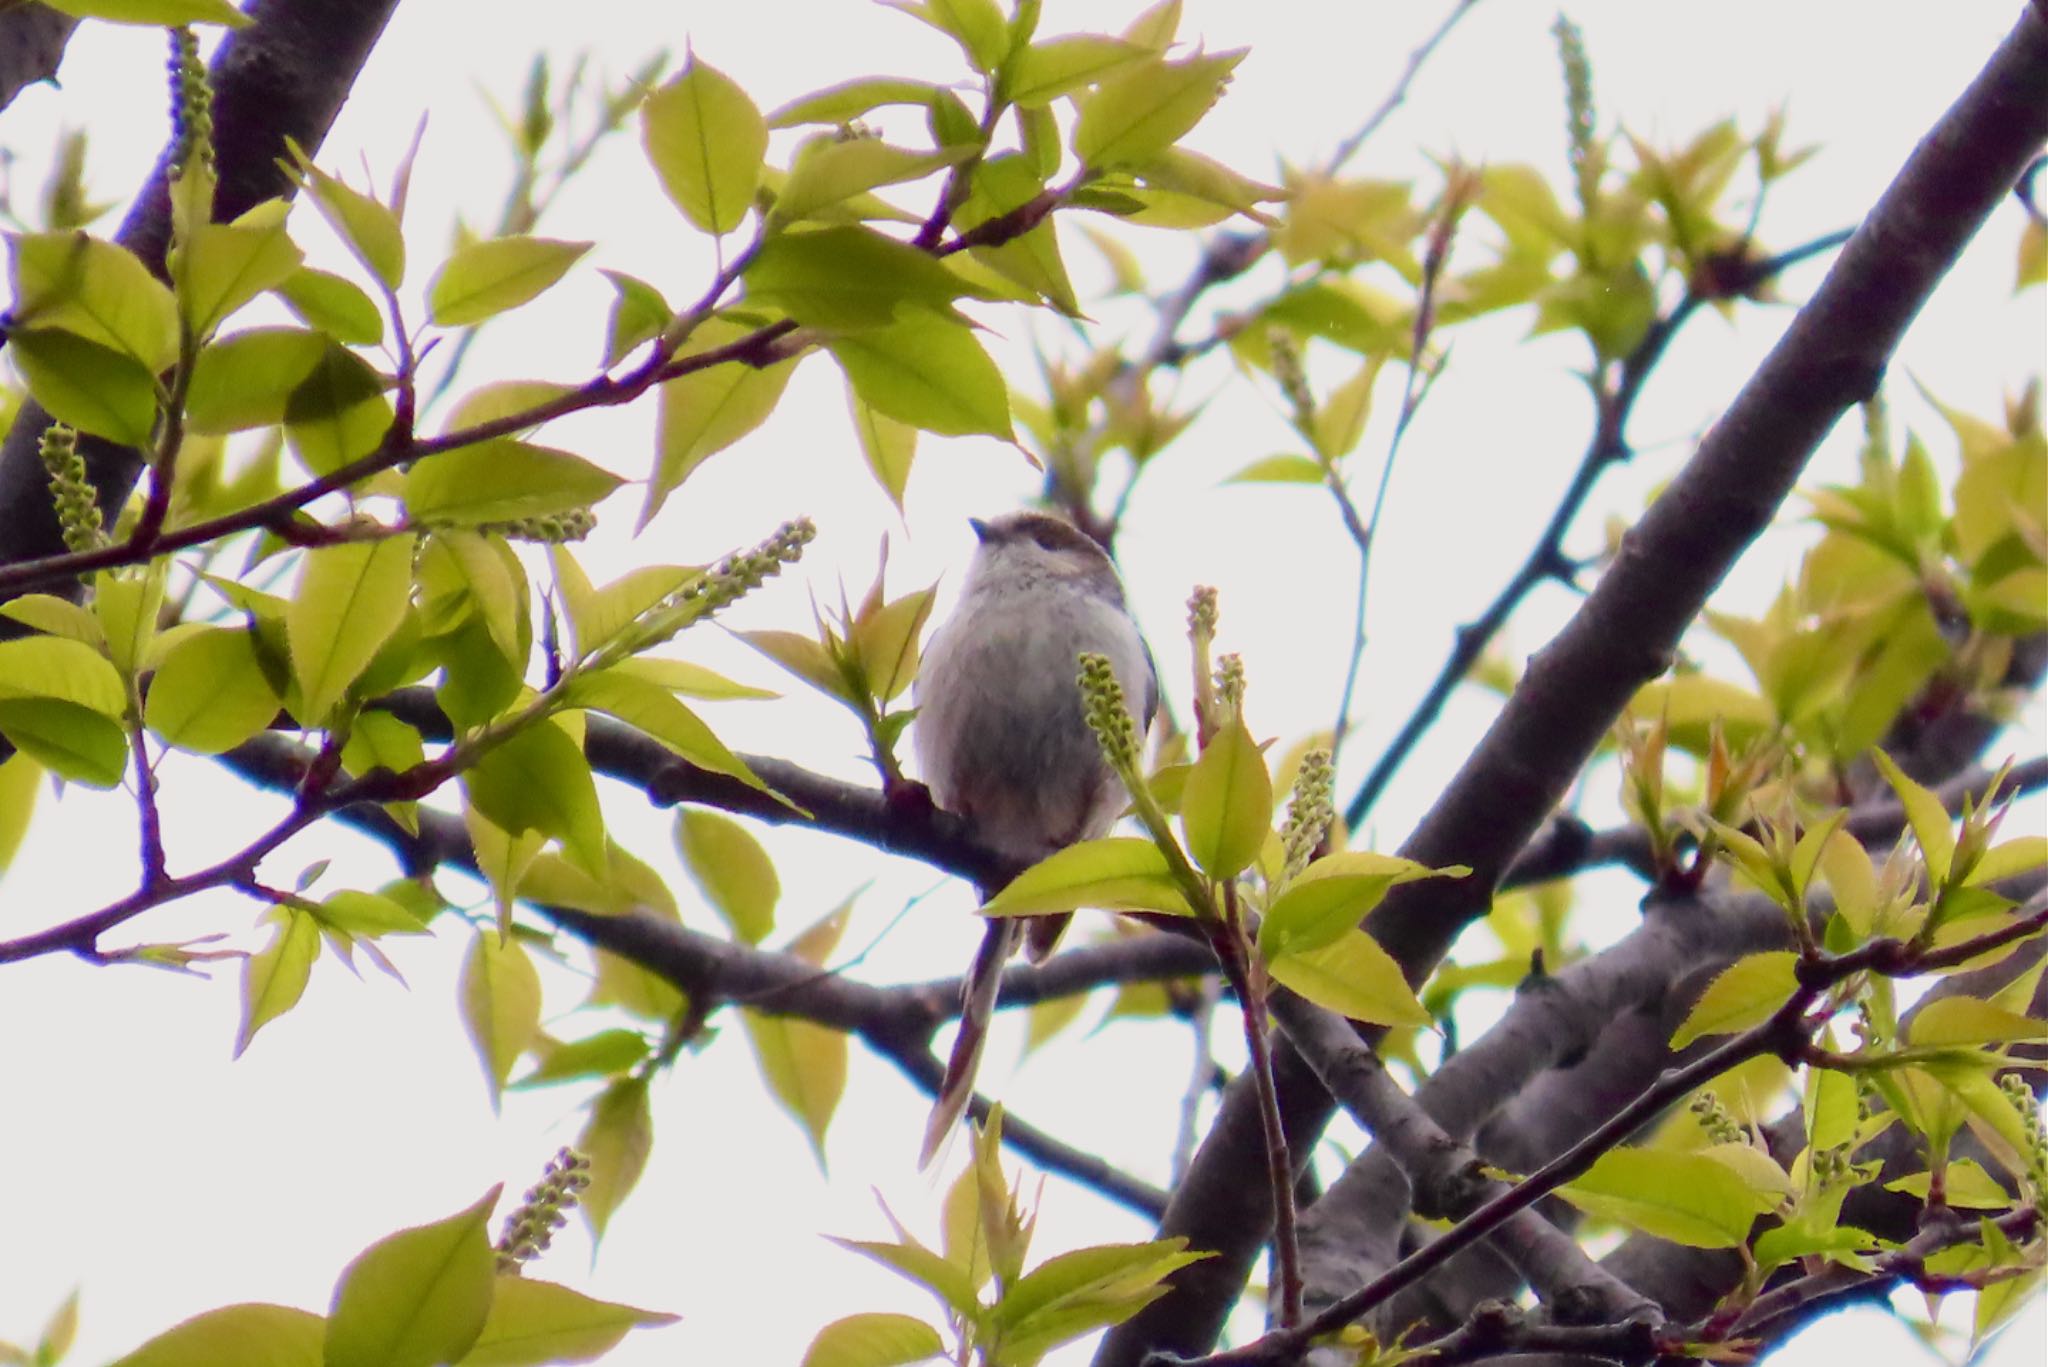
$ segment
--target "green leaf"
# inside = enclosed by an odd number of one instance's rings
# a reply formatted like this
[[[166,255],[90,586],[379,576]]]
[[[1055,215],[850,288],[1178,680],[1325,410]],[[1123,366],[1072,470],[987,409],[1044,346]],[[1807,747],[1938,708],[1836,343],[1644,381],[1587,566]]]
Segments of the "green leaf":
[[[331,342],[303,380],[294,387],[285,404],[286,437],[295,456],[315,475],[326,475],[375,449],[392,424],[392,407],[384,395],[385,379],[360,356]]]
[[[909,686],[919,667],[918,641],[935,599],[936,585],[862,611],[853,625],[851,640],[867,690],[875,700],[886,703],[896,698]]]
[[[306,554],[299,583],[285,621],[293,669],[301,691],[300,722],[310,726],[322,723],[404,619],[410,591],[413,537],[399,534],[379,540],[312,548]]]
[[[594,1103],[591,1115],[574,1146],[590,1158],[590,1185],[585,1189],[579,1207],[592,1231],[593,1239],[601,1239],[610,1218],[638,1181],[650,1153],[653,1136],[646,1078],[637,1076],[620,1079],[610,1084]]]
[[[849,380],[847,387],[848,403],[858,441],[872,473],[900,514],[909,475],[916,453],[918,429],[879,411],[862,399]]]
[[[0,700],[43,699],[66,701],[117,720],[126,708],[126,691],[120,675],[101,653],[76,640],[47,636],[35,636],[0,642]]]
[[[619,477],[569,452],[505,438],[444,452],[418,461],[406,475],[402,497],[414,523],[463,526],[540,517],[586,507],[601,501],[623,483]]]
[[[16,235],[10,238],[14,302],[9,309],[13,326],[28,329],[59,329],[128,358],[152,376],[168,367],[178,354],[178,309],[170,290],[130,250],[79,231]]]
[[[744,826],[722,814],[687,806],[678,815],[675,838],[686,869],[713,908],[744,943],[758,945],[773,930],[775,909],[781,890],[774,863],[757,840]]]
[[[1094,907],[1115,911],[1148,911],[1174,915],[1192,915],[1165,856],[1151,840],[1132,837],[1108,837],[1068,846],[1024,871],[987,902],[981,911],[990,916],[1042,915]]]
[[[473,326],[503,311],[524,304],[557,283],[593,244],[524,236],[512,236],[475,242],[456,251],[438,271],[428,289],[429,320],[443,327]]]
[[[402,283],[405,270],[405,251],[402,230],[394,210],[318,169],[295,144],[288,143],[313,204],[354,256],[387,290],[395,290]]]
[[[46,0],[50,8],[82,18],[95,18],[123,24],[172,27],[190,24],[217,24],[232,28],[242,28],[252,22],[227,0]],[[276,1307],[249,1307],[269,1310]]]
[[[577,742],[556,722],[544,721],[527,727],[487,750],[461,778],[470,803],[491,822],[514,836],[530,830],[561,841],[570,858],[591,874],[601,877],[606,864],[604,825],[590,766]]]
[[[170,745],[200,754],[221,754],[264,730],[277,715],[283,701],[270,679],[251,630],[207,628],[179,640],[164,655],[148,691],[143,718],[146,728]]]
[[[716,773],[726,774],[765,792],[765,786],[739,758],[688,708],[666,690],[631,675],[608,670],[578,677],[567,691],[568,705],[602,711],[644,731],[693,764]]]
[[[926,105],[938,87],[928,82],[894,78],[859,78],[817,91],[779,107],[767,115],[767,126],[772,129],[783,129],[809,123],[844,125],[875,108],[886,105]]]
[[[657,434],[658,464],[650,482],[639,524],[644,529],[674,490],[709,457],[729,447],[760,426],[773,411],[796,368],[796,359],[786,359],[761,369],[739,361],[719,362],[666,381],[659,386]],[[753,330],[729,320],[713,318],[700,326],[692,336],[693,354],[703,354],[747,335]]]
[[[532,1046],[538,1060],[533,1070],[510,1084],[513,1089],[524,1089],[565,1081],[593,1078],[612,1078],[628,1073],[647,1058],[651,1050],[651,1042],[639,1031],[621,1028],[603,1031],[584,1040],[560,1044],[539,1035]],[[570,867],[557,861],[562,869]]]
[[[895,1367],[928,1361],[943,1354],[944,1344],[937,1330],[923,1321],[900,1314],[873,1312],[844,1317],[827,1325],[814,1337],[802,1360],[801,1367]]]
[[[797,633],[777,630],[759,630],[738,633],[742,640],[818,690],[839,701],[858,707],[858,703],[826,648],[817,640]]]
[[[276,291],[293,313],[312,328],[344,344],[369,346],[381,343],[384,335],[384,321],[376,305],[359,286],[339,275],[303,266],[276,285]]]
[[[158,622],[162,611],[167,567],[159,560],[140,573],[118,573],[99,576],[93,598],[93,610],[101,624],[108,657],[121,675],[132,676],[140,669],[158,635]]]
[[[1003,63],[1009,44],[1008,24],[994,0],[881,0],[884,4],[918,19],[954,40],[978,71],[991,74]]]
[[[1021,1348],[1025,1339],[1040,1351],[1065,1338],[1127,1317],[1163,1291],[1162,1281],[1176,1270],[1213,1255],[1187,1252],[1184,1237],[1139,1244],[1080,1248],[1051,1258],[1008,1288],[995,1308],[993,1318],[1004,1333],[1005,1346]]]
[[[1945,1204],[1953,1207],[1971,1209],[2002,1210],[2012,1206],[2014,1197],[1978,1163],[1968,1158],[1948,1162],[1943,1173],[1943,1195]],[[1923,1201],[1929,1197],[1933,1173],[1924,1171],[1884,1183],[1884,1190],[1901,1192]]]
[[[766,241],[744,273],[748,302],[785,311],[802,324],[828,328],[873,328],[916,311],[948,312],[952,301],[970,290],[968,283],[930,255],[864,226],[844,225],[779,235]]]
[[[1744,1243],[1758,1210],[1747,1182],[1730,1167],[1701,1154],[1639,1148],[1618,1148],[1603,1154],[1586,1174],[1555,1193],[1582,1211],[1676,1243],[1699,1248],[1734,1248]]]
[[[1955,849],[1955,837],[1950,816],[1936,795],[1910,778],[1881,750],[1874,750],[1871,756],[1899,798],[1924,856],[1930,879],[1938,886],[1946,882]]]
[[[0,605],[0,615],[28,626],[39,632],[60,636],[95,647],[104,647],[106,643],[98,618],[90,611],[66,599],[44,593],[27,593]]]
[[[1145,45],[1098,34],[1068,34],[1034,43],[1019,55],[1005,90],[1013,102],[1024,107],[1043,106],[1055,99],[1098,82],[1153,54]]]
[[[824,1141],[829,1124],[845,1089],[849,1044],[846,1032],[792,1016],[773,1016],[749,1009],[740,1014],[770,1093],[804,1130],[821,1166],[824,1162]]]
[[[195,337],[209,337],[222,321],[251,299],[282,284],[300,268],[302,253],[285,232],[287,206],[283,200],[269,200],[252,208],[232,224],[202,223],[194,225],[187,240],[171,258],[170,268],[183,316]]]
[[[427,934],[428,927],[421,917],[391,897],[361,890],[343,890],[332,894],[309,912],[324,925],[351,935],[372,938],[385,934]]]
[[[767,127],[754,103],[736,82],[692,56],[680,74],[648,96],[641,108],[643,145],[668,197],[695,227],[719,236],[737,229],[752,206],[767,145]]]
[[[96,711],[69,702],[40,698],[0,699],[0,734],[60,778],[107,790],[121,783],[129,759],[127,734],[118,722]]]
[[[904,317],[895,323],[837,337],[826,344],[861,399],[879,411],[918,428],[944,435],[985,434],[1012,440],[1007,384],[997,368],[967,328],[930,315]]]
[[[1214,734],[1189,773],[1181,800],[1181,824],[1189,855],[1202,870],[1218,880],[1232,879],[1256,858],[1269,831],[1273,806],[1272,783],[1261,751],[1240,719],[1234,718]]]
[[[311,968],[320,950],[319,924],[308,914],[289,908],[268,946],[245,961],[243,975],[243,1018],[233,1055],[239,1058],[260,1028],[295,1006],[309,981]]]
[[[657,685],[679,695],[708,700],[764,700],[783,696],[774,691],[740,683],[693,662],[664,658],[652,658],[643,656],[621,661],[613,670]]]
[[[1922,1047],[1987,1044],[2018,1040],[2048,1039],[2048,1022],[1976,998],[1951,996],[1926,1003],[1914,1014],[1907,1032],[1909,1044]]]
[[[369,1247],[346,1267],[336,1286],[327,1324],[323,1367],[429,1367],[459,1361],[478,1339],[494,1297],[495,1255],[488,1240],[487,1224],[501,1189],[494,1187],[472,1206],[444,1220],[394,1233]]]
[[[119,1359],[112,1367],[217,1367],[231,1363],[251,1367],[321,1367],[325,1322],[322,1317],[300,1309],[270,1304],[242,1303],[207,1311],[185,1320]]]
[[[518,1059],[538,1033],[542,1001],[539,976],[518,938],[500,934],[494,926],[480,926],[464,959],[457,990],[465,1029],[482,1063],[494,1109],[499,1105],[503,1086]]]
[[[64,330],[17,328],[8,334],[8,353],[30,393],[54,418],[79,430],[139,449],[149,444],[156,413],[157,391],[153,372],[122,353]]]
[[[600,273],[611,283],[616,293],[610,315],[604,363],[607,368],[614,366],[635,348],[657,337],[667,326],[675,313],[657,288],[644,281],[620,271],[601,268]]]
[[[931,1292],[948,1308],[964,1316],[973,1317],[981,1313],[974,1287],[965,1269],[913,1241],[894,1243],[852,1240],[827,1235],[830,1242],[873,1259]]]
[[[1090,169],[1100,170],[1143,160],[1172,145],[1200,121],[1217,99],[1246,50],[1240,49],[1209,56],[1197,55],[1178,62],[1154,60],[1110,78],[1081,103],[1071,145],[1077,157]]]
[[[699,575],[689,567],[666,565],[644,566],[599,589],[592,589],[564,546],[550,546],[550,556],[568,615],[579,658],[586,658],[618,637],[639,618]]]
[[[1227,478],[1227,483],[1285,483],[1320,484],[1324,478],[1323,466],[1305,456],[1290,454],[1277,454],[1249,463]]]
[[[1281,951],[1267,959],[1267,970],[1274,979],[1306,999],[1353,1019],[1391,1026],[1427,1026],[1432,1019],[1406,981],[1398,964],[1364,930],[1352,929],[1313,949]]]
[[[679,1317],[598,1300],[564,1286],[527,1277],[498,1276],[487,1317],[473,1346],[456,1367],[543,1367],[547,1364],[593,1362],[615,1347],[632,1329],[665,1326]]]
[[[35,811],[44,770],[30,754],[18,751],[0,763],[0,873],[4,873],[20,849]]]
[[[282,423],[292,396],[327,356],[330,343],[317,333],[294,327],[267,327],[245,330],[217,339],[199,351],[187,393],[187,426],[194,432],[217,434]]]
[[[1798,956],[1789,951],[1767,951],[1744,956],[1717,975],[1697,1001],[1672,1038],[1671,1047],[1677,1050],[1704,1036],[1739,1032],[1765,1021],[1794,994],[1798,986],[1794,971]]]
[[[1463,877],[1470,871],[1459,865],[1435,870],[1411,860],[1377,853],[1344,851],[1318,858],[1286,886],[1265,912],[1259,935],[1259,952],[1269,959],[1315,950],[1334,941],[1359,924],[1394,885],[1434,877]]]
[[[926,152],[894,147],[872,138],[841,140],[828,134],[816,136],[800,149],[775,199],[770,221],[781,223],[802,220],[869,190],[920,179],[972,155],[975,149],[964,147]]]

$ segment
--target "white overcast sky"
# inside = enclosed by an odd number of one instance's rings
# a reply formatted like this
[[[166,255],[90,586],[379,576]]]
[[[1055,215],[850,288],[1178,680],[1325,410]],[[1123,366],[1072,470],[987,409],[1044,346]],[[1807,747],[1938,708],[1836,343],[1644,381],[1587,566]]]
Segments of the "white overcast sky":
[[[231,1063],[239,992],[232,968],[206,981],[50,959],[7,967],[0,996],[0,1155],[11,1178],[0,1260],[0,1339],[25,1342],[73,1285],[85,1288],[77,1362],[103,1362],[191,1313],[235,1301],[274,1301],[323,1310],[334,1273],[374,1238],[460,1209],[497,1180],[519,1190],[581,1123],[576,1089],[515,1094],[494,1117],[452,1006],[460,927],[392,948],[412,990],[320,963],[304,1003]],[[654,1163],[595,1260],[578,1226],[537,1271],[602,1296],[683,1315],[679,1326],[631,1338],[610,1362],[794,1362],[820,1322],[862,1309],[928,1310],[921,1293],[817,1236],[887,1237],[873,1194],[933,1238],[935,1184],[914,1169],[924,1102],[891,1069],[857,1053],[822,1175],[797,1127],[766,1105],[737,1027],[656,1084]],[[2014,0],[1662,3],[1580,0],[1602,120],[1666,144],[1733,113],[1747,131],[1789,101],[1791,141],[1826,150],[1774,194],[1761,231],[1774,249],[1852,224],[2010,26]],[[514,102],[531,53],[588,51],[613,76],[685,44],[745,85],[762,108],[861,73],[953,78],[956,53],[915,22],[857,0],[764,0],[754,4],[405,0],[320,159],[359,183],[365,161],[382,183],[426,110],[411,212],[412,290],[423,287],[458,209],[479,225],[494,218],[509,164],[478,92]],[[1410,434],[1376,568],[1364,703],[1344,788],[1397,726],[1450,640],[1522,558],[1587,438],[1573,343],[1523,344],[1520,317],[1459,334],[1456,361]],[[1219,477],[1288,443],[1274,407],[1239,393],[1226,398],[1137,490],[1121,545],[1135,605],[1179,697],[1181,603],[1194,582],[1222,587],[1224,644],[1247,658],[1254,729],[1289,742],[1333,714],[1348,628],[1353,564],[1325,499],[1301,489],[1219,491]],[[697,473],[637,544],[601,536],[584,557],[596,575],[645,559],[701,561],[807,511],[822,531],[798,572],[734,614],[735,625],[804,627],[808,599],[867,582],[881,535],[891,534],[893,583],[956,582],[971,541],[963,520],[1027,498],[1035,474],[998,442],[926,440],[902,521],[868,480],[850,442],[838,378],[811,360],[767,429]],[[1183,38],[1253,51],[1191,144],[1257,176],[1320,160],[1377,103],[1444,4],[1188,1]],[[1487,0],[1465,21],[1352,171],[1427,180],[1431,156],[1563,169],[1560,87],[1545,5]],[[983,1081],[1034,1121],[1160,1181],[1188,1059],[1185,1031],[1152,1025],[1072,1037],[1017,1067],[1014,1024],[992,1046]],[[822,836],[765,835],[783,863],[783,929],[800,928],[864,884],[847,948],[881,938],[859,971],[878,983],[958,971],[976,934],[961,887]],[[92,25],[74,41],[59,90],[29,91],[0,120],[24,194],[61,124],[91,128],[93,189],[111,197],[139,182],[162,142],[159,40]],[[2042,295],[2010,296],[2018,213],[2002,211],[1908,338],[1900,367],[1961,408],[1987,414],[2043,361]],[[1637,511],[1776,337],[1789,312],[1745,309],[1734,327],[1701,315],[1673,349],[1634,421],[1639,462],[1609,478],[1573,544],[1593,548],[1602,515]],[[132,806],[76,790],[47,807],[0,893],[0,936],[80,913],[133,888]],[[630,136],[614,142],[542,232],[599,242],[592,259],[693,298],[711,258],[658,194]],[[609,288],[583,268],[539,310],[486,332],[467,376],[584,378],[597,360]],[[270,808],[203,762],[167,765],[167,844],[181,867],[236,848]],[[710,713],[727,740],[858,779],[858,736],[840,711],[808,701]],[[1472,742],[1489,704],[1461,697],[1377,811],[1375,843],[1392,848]],[[561,423],[548,438],[632,476],[646,468],[653,412],[645,405]],[[1092,1195],[1055,1180],[1044,1192],[1040,1252],[1150,1232]],[[1879,1316],[1832,1321],[1778,1361],[1906,1360],[1912,1338]],[[255,907],[222,895],[154,914],[129,929],[152,941],[220,931],[252,947]],[[327,887],[382,882],[391,866],[357,841],[321,836],[268,866],[274,882],[331,853]],[[1755,611],[1787,574],[1798,532],[1774,532],[1725,589],[1724,604]],[[666,863],[666,818],[614,793],[607,816],[627,846]],[[1040,33],[1119,27],[1138,4],[1049,0]],[[770,687],[786,683],[760,658],[707,631],[683,652]],[[1557,592],[1539,596],[1511,634],[1518,653],[1538,645],[1572,608]],[[1996,1360],[2038,1365],[2048,1342],[2039,1301]],[[1190,262],[1188,243],[1136,234],[1160,289]],[[1614,879],[1589,934],[1620,934],[1636,894]],[[996,344],[1012,363],[1046,322],[1003,316]],[[1896,408],[1953,459],[1930,409],[1896,392]],[[551,1021],[578,1000],[580,985],[565,973],[548,980]],[[1846,475],[1854,442],[1840,432],[1818,467]],[[332,243],[301,215],[318,262],[347,270]],[[1066,234],[1078,279],[1101,283],[1088,247]],[[2012,748],[2040,753],[2039,705]],[[1383,411],[1360,448],[1367,461],[1386,446]],[[1784,282],[1797,299],[1820,279],[1818,264]],[[900,141],[923,135],[917,121],[881,119]],[[611,513],[623,529],[638,510],[629,488]],[[712,924],[680,877],[686,919]],[[1217,387],[1212,372],[1188,382],[1191,400]]]

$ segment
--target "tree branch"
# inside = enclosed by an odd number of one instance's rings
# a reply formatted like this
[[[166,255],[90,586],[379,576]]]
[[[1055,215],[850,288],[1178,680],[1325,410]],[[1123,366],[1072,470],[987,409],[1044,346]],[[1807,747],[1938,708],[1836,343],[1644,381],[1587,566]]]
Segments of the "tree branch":
[[[1976,230],[2007,193],[2048,135],[2048,14],[2038,2],[2023,12],[2015,29],[1904,166],[1773,350],[1676,478],[1625,539],[1616,561],[1556,639],[1537,656],[1507,705],[1400,853],[1432,866],[1466,863],[1475,876],[1398,886],[1369,919],[1368,928],[1416,983],[1425,978],[1464,927],[1485,908],[1500,874],[1562,796],[1634,690],[1665,669],[1678,640],[1730,566],[1768,522],[1820,440],[1849,406],[1873,391],[1907,326]],[[1257,1159],[1244,1142],[1250,1100],[1239,1087],[1226,1094],[1220,1117],[1160,1227],[1217,1256],[1177,1273],[1170,1293],[1109,1334],[1095,1361],[1102,1367],[1131,1367],[1150,1348],[1199,1351],[1212,1342],[1263,1238],[1269,1211],[1241,1200],[1206,1208],[1203,1199]],[[1275,1071],[1309,1092],[1281,1099],[1311,1134],[1327,1120],[1329,1104],[1290,1048],[1277,1048]]]

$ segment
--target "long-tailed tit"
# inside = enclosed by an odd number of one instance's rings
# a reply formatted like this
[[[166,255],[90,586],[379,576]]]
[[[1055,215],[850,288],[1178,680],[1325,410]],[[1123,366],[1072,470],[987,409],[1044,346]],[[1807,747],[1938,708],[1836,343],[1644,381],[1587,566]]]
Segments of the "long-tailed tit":
[[[914,740],[923,775],[937,805],[966,819],[984,845],[1024,866],[1107,831],[1129,799],[1084,718],[1076,658],[1085,651],[1108,657],[1142,731],[1157,708],[1156,672],[1109,557],[1090,537],[1056,515],[1024,510],[973,525],[979,544],[955,611],[931,636],[916,682]],[[1034,962],[1050,953],[1069,916],[992,919],[965,982],[960,1026],[924,1139],[921,1161],[928,1164],[968,1102],[1005,962],[1022,940]]]

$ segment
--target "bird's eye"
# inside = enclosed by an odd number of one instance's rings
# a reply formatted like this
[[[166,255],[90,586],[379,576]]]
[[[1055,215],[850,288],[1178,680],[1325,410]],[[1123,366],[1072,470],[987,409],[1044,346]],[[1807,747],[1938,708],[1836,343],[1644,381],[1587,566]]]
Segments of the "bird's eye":
[[[1041,549],[1051,553],[1060,549],[1057,536],[1049,529],[1040,529],[1032,533],[1032,540]]]

